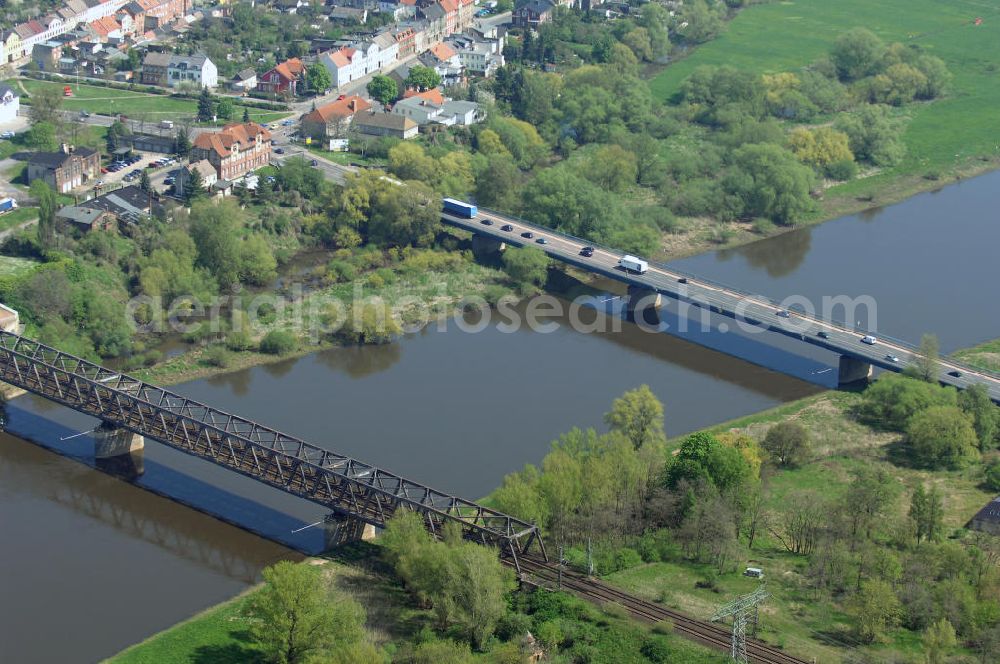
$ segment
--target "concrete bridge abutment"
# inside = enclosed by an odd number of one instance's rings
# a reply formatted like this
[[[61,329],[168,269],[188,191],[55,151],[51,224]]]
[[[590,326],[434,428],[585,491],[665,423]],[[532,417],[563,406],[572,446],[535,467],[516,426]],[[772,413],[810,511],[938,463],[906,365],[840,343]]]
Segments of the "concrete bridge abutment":
[[[475,257],[480,260],[495,258],[506,249],[506,243],[490,236],[474,233],[472,237],[472,250]]]
[[[355,517],[348,516],[332,513],[326,517],[323,524],[324,532],[324,550],[328,550],[344,544],[360,541],[371,541],[375,539],[376,533],[374,526]]]
[[[838,384],[842,386],[869,380],[873,372],[873,368],[870,362],[846,355],[841,355],[840,358],[838,372]]]
[[[94,451],[96,465],[106,472],[120,476],[133,478],[140,476],[144,472],[143,461],[144,437],[129,430],[106,423],[102,423],[94,432],[95,447]]]
[[[662,296],[659,292],[652,289],[629,284],[627,294],[627,317],[629,321],[637,322],[641,319],[644,323],[655,325],[659,324],[659,310],[662,304]]]

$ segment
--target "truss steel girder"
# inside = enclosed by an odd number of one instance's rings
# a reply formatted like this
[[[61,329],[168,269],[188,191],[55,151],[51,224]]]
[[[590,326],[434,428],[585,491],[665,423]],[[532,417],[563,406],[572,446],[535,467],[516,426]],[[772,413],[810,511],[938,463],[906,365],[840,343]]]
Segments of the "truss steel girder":
[[[515,560],[536,544],[544,558],[544,547],[536,526],[483,506],[427,487],[376,467],[318,447],[249,420],[222,411],[18,335],[0,330],[0,379],[78,411],[200,457],[336,511],[382,527],[399,507],[421,513],[428,530],[437,535],[446,522],[459,522],[467,539],[499,548],[501,555]]]

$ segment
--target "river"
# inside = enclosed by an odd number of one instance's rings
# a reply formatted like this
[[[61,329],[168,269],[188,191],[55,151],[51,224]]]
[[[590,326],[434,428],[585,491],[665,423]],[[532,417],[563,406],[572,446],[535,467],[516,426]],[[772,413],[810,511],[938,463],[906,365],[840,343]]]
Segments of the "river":
[[[472,335],[451,324],[443,332],[431,327],[388,346],[336,349],[177,386],[179,392],[464,497],[479,498],[495,487],[505,473],[542,458],[553,438],[573,426],[599,426],[614,396],[646,382],[665,404],[667,432],[679,434],[808,395],[829,384],[832,355],[814,349],[795,355],[786,340],[689,333],[692,339],[742,352],[754,362],[737,359],[670,335],[644,333],[628,323],[617,333],[582,334],[557,317],[552,332],[503,332],[492,326]],[[154,443],[147,444],[137,486],[94,470],[90,436],[74,436],[95,426],[89,419],[27,395],[7,405],[8,431],[56,450],[58,455],[8,434],[0,436],[0,520],[5,562],[0,572],[0,662],[96,661],[248,586],[266,564],[320,548],[323,534],[316,528],[292,532],[323,517],[322,509]],[[998,272],[987,253],[999,244],[1000,230],[993,212],[1000,173],[994,173],[872,213],[852,216],[735,249],[686,259],[675,264],[690,272],[770,296],[872,295],[878,303],[878,330],[915,341],[925,331],[937,332],[947,350],[997,336],[1000,319],[993,288]],[[569,296],[586,290],[612,311],[621,303],[617,284],[570,288]],[[161,496],[167,496],[261,533],[257,536]],[[676,323],[669,304],[664,318]]]

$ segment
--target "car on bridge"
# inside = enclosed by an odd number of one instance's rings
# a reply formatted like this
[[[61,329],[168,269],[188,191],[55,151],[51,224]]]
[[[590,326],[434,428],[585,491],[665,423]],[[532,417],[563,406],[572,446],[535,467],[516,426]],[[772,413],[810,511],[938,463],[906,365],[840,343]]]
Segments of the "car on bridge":
[[[533,232],[527,231],[522,233],[521,232],[521,237],[528,239],[532,239],[534,236]]]
[[[893,363],[898,363],[899,361],[899,357],[892,354],[887,354],[885,357],[886,360]]]
[[[877,338],[872,335],[864,335],[860,341],[868,345],[875,345],[877,342]]]
[[[790,313],[786,310],[778,310],[776,313],[777,316],[783,318],[790,318]]]
[[[830,334],[826,331],[822,330],[818,332],[817,333],[817,337],[824,339],[830,339]]]
[[[958,378],[962,377],[962,372],[958,370],[952,370],[946,373],[950,376],[953,377]]]
[[[487,219],[483,219],[482,221],[481,219],[481,224],[488,226],[490,226],[494,224],[493,220]]]
[[[594,247],[587,246],[580,251],[580,255],[588,258],[594,256]]]
[[[508,232],[510,232],[514,230],[514,226],[510,224],[506,224],[501,227],[501,231]]]
[[[540,237],[535,240],[537,242],[536,243],[544,245],[548,243],[547,239],[543,237]]]

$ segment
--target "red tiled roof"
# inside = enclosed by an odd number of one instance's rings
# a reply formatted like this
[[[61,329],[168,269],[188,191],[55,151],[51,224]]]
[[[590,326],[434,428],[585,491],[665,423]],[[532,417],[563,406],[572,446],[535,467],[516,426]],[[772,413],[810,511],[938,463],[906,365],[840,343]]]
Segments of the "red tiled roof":
[[[444,62],[449,60],[456,55],[456,51],[446,44],[441,42],[436,44],[429,49],[431,53],[441,61]]]
[[[371,109],[371,104],[359,96],[353,95],[322,106],[321,106],[303,117],[303,120],[323,122],[324,123],[329,122],[331,118],[351,116],[356,113]]]
[[[421,92],[411,88],[405,91],[403,97],[405,99],[413,97],[418,97],[426,100],[438,105],[444,104],[444,98],[439,88],[435,88]]]
[[[270,141],[271,133],[264,127],[256,123],[251,122],[247,123],[235,123],[227,124],[219,132],[204,132],[198,135],[193,142],[194,147],[215,152],[222,158],[230,155],[234,144],[238,144],[241,149],[247,149],[253,145],[257,136],[261,136],[263,140]]]
[[[340,49],[329,54],[330,59],[338,68],[346,66],[350,64],[357,49],[346,47]]]
[[[282,63],[278,64],[272,71],[276,72],[284,79],[288,81],[296,81],[305,69],[304,64],[297,58],[291,58]]]
[[[439,0],[438,4],[439,4],[446,13],[453,13],[457,11],[458,5],[456,0]]]

